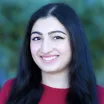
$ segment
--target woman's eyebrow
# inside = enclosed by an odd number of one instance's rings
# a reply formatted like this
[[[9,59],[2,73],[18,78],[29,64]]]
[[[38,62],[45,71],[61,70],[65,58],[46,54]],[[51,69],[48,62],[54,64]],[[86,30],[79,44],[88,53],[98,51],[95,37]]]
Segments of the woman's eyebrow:
[[[49,35],[56,33],[61,33],[67,35],[65,32],[58,30],[54,30],[56,31],[52,31],[48,32],[48,36]],[[38,31],[34,31],[32,32],[31,33],[31,34],[35,34],[42,35],[42,33]]]
[[[42,35],[42,33],[37,31],[33,31],[32,33],[31,31],[31,34],[35,34]]]
[[[58,30],[54,30],[56,31],[52,31],[48,33],[50,35],[54,33],[61,33],[67,35],[65,32]]]

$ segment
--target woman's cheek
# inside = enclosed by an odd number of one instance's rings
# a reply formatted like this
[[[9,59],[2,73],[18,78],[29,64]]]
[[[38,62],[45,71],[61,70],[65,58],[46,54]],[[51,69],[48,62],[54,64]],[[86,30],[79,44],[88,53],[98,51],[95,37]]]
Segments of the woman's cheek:
[[[30,49],[32,54],[34,54],[38,52],[40,48],[40,45],[38,44],[32,44],[31,42]]]

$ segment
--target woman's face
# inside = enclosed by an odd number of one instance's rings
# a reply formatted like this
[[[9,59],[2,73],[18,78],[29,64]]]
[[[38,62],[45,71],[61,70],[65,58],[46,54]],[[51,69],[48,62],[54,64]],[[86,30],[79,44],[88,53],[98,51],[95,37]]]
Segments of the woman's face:
[[[72,54],[70,42],[69,37],[69,35],[67,31],[63,25],[54,17],[52,16],[48,16],[50,17],[42,18],[38,19],[34,24],[31,31],[30,49],[32,56],[32,57],[34,61],[42,71],[52,73],[56,73],[61,71],[66,70],[68,69],[68,65],[71,60],[71,56]]]

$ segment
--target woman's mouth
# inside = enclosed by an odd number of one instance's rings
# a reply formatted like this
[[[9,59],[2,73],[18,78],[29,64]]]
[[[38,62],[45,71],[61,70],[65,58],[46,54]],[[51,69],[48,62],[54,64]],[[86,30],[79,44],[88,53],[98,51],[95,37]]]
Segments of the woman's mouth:
[[[56,55],[52,56],[41,56],[42,60],[46,62],[52,62],[58,58],[59,56],[60,55]]]

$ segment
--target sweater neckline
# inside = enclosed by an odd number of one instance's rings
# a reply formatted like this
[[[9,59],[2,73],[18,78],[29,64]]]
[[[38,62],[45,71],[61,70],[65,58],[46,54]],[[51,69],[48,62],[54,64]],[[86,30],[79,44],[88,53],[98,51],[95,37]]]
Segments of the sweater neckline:
[[[71,88],[57,88],[46,85],[42,83],[41,83],[43,87],[45,90],[49,90],[60,91],[67,91]]]

